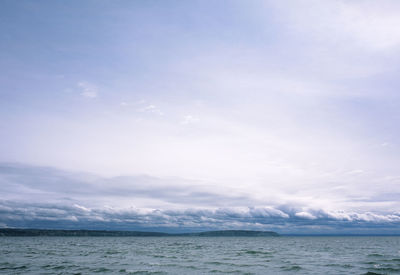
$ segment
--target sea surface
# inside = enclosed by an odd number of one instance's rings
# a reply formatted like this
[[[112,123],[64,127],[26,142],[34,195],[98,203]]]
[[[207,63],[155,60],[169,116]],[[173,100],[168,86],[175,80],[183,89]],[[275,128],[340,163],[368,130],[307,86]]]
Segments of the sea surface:
[[[400,237],[0,237],[0,274],[160,274],[317,274],[400,274]]]

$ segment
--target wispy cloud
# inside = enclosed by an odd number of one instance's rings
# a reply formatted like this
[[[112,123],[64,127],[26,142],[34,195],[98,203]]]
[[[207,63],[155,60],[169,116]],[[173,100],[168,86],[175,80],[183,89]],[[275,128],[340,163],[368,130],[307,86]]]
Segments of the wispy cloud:
[[[151,114],[159,116],[163,116],[164,114],[165,113],[161,111],[159,107],[144,100],[140,100],[132,103],[125,102],[121,102],[120,106],[127,107],[131,106],[137,109],[135,110],[140,113],[144,113]]]
[[[153,114],[160,115],[164,115],[164,114],[159,108],[152,104],[151,104],[149,105],[148,105],[138,109],[139,112],[151,113]]]
[[[185,115],[181,121],[180,123],[184,125],[191,124],[198,122],[200,119],[194,116],[190,115]]]
[[[96,98],[98,95],[98,90],[97,86],[91,83],[84,81],[80,81],[82,82],[78,82],[77,86],[80,88],[82,96],[88,98]]]
[[[323,3],[318,1],[305,1],[293,3],[289,1],[281,1],[276,4],[282,8],[281,14],[290,18],[289,22],[294,23],[290,27],[304,34],[311,35],[320,42],[325,42],[348,47],[355,47],[365,50],[381,51],[390,50],[396,47],[400,46],[400,32],[395,26],[399,24],[400,20],[398,16],[400,10],[400,6],[396,1],[386,0],[379,3],[372,1],[332,1]],[[344,40],[349,43],[343,44]]]

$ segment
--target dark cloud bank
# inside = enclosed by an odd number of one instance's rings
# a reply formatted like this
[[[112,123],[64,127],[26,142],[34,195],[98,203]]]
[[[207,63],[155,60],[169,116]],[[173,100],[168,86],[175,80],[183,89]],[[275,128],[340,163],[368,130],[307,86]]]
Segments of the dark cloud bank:
[[[145,176],[106,178],[80,173],[72,173],[52,168],[28,166],[17,164],[0,164],[0,226],[6,227],[74,229],[97,229],[142,230],[174,232],[184,232],[218,229],[243,229],[274,230],[281,233],[316,234],[399,234],[400,224],[400,212],[381,213],[367,212],[326,211],[322,209],[305,209],[294,204],[260,206],[260,202],[254,203],[249,197],[239,194],[230,195],[214,191],[192,182],[189,189],[183,179],[162,179]],[[148,199],[152,203],[164,202],[166,206],[150,207],[137,207],[113,205],[109,202],[121,200],[132,201],[131,205],[137,205],[135,201]]]

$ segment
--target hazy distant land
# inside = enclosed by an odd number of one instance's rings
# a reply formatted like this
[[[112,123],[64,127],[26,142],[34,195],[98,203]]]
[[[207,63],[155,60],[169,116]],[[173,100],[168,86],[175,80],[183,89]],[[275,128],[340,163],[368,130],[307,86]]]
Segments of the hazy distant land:
[[[210,231],[194,233],[172,233],[154,232],[132,231],[119,231],[97,230],[64,230],[42,229],[24,229],[4,228],[0,230],[0,236],[96,236],[125,237],[168,237],[179,236],[202,237],[276,237],[280,235],[272,231],[262,231],[240,230],[230,230]]]

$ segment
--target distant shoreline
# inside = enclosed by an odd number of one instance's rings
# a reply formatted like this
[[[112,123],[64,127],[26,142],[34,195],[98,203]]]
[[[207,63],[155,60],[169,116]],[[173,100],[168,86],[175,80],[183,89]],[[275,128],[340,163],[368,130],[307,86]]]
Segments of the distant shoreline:
[[[125,231],[103,230],[72,230],[50,229],[29,229],[7,228],[2,228],[0,231],[0,236],[19,236],[23,237],[44,236],[65,236],[78,237],[82,236],[95,237],[178,237],[249,237],[276,237],[281,236],[277,233],[272,231],[262,231],[240,230],[229,230],[209,231],[193,233],[171,233],[157,232],[135,231]]]
[[[280,234],[280,236],[285,237],[400,237],[400,234]]]

